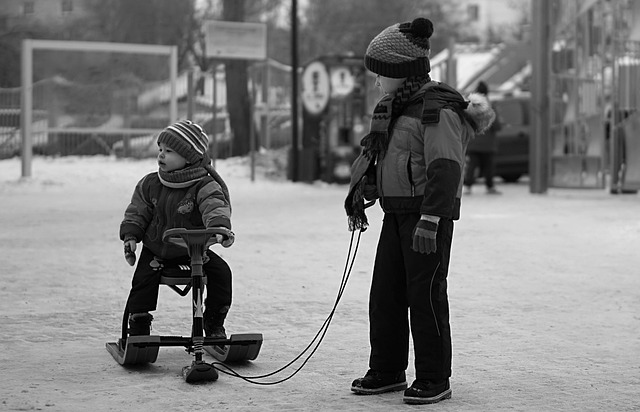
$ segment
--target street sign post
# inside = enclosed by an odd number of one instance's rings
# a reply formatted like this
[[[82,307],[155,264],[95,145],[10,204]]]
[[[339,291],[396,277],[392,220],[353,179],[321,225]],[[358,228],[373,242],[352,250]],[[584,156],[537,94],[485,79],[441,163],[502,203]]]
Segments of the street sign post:
[[[216,59],[265,60],[267,57],[267,28],[265,23],[256,23],[221,21],[210,20],[205,22],[205,57]],[[253,77],[250,81],[250,135],[251,171],[251,179],[253,182],[255,175],[255,132],[253,120],[253,115],[255,108],[253,82]],[[214,127],[216,127],[215,119],[217,108],[215,104],[215,88],[214,91]],[[214,64],[214,89],[216,81],[217,64]],[[215,143],[215,132],[214,135],[214,145]]]

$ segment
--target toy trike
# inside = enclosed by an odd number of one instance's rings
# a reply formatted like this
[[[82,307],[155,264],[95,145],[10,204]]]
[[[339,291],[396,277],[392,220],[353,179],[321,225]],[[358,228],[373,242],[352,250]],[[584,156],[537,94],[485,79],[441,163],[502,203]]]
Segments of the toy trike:
[[[261,347],[263,338],[261,333],[232,334],[226,339],[207,337],[203,336],[203,287],[206,283],[206,279],[203,275],[203,256],[208,247],[221,241],[229,235],[228,230],[223,228],[193,229],[176,228],[167,230],[163,236],[163,240],[185,247],[189,250],[191,268],[182,266],[171,268],[162,268],[160,283],[167,285],[183,297],[191,290],[193,305],[191,336],[187,337],[177,336],[162,336],[154,335],[128,336],[129,307],[125,307],[122,322],[122,334],[118,342],[110,342],[106,344],[106,349],[120,365],[129,365],[151,363],[156,361],[160,346],[184,346],[188,352],[193,354],[194,358],[190,366],[185,366],[182,371],[184,379],[189,383],[215,380],[219,377],[214,365],[204,361],[203,357],[205,350],[221,362],[230,362],[256,359]]]

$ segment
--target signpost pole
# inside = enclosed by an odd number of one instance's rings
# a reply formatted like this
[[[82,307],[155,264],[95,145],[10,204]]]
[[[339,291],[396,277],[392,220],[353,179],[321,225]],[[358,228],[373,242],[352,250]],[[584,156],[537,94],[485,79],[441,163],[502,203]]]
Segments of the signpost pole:
[[[254,80],[252,66],[249,69],[249,96],[250,102],[249,106],[250,116],[250,131],[249,135],[250,140],[249,144],[250,148],[250,178],[252,182],[255,181],[255,164],[256,138],[254,118],[255,110]]]
[[[548,163],[549,155],[548,151],[549,127],[549,97],[548,93],[549,65],[549,25],[548,21],[549,11],[549,0],[539,0],[532,2],[533,32],[532,87],[532,103],[531,107],[532,121],[532,132],[529,144],[530,152],[529,156],[530,162],[530,182],[529,187],[530,193],[542,194],[547,192],[548,184]]]
[[[297,39],[298,35],[297,30],[298,21],[297,10],[297,0],[292,0],[291,9],[291,74],[292,90],[291,98],[292,138],[292,172],[291,179],[294,183],[298,181],[299,167],[298,128],[298,50]]]
[[[215,162],[218,155],[217,132],[218,131],[217,116],[218,107],[217,102],[217,80],[218,64],[215,60],[212,65],[212,94],[213,92],[212,101],[212,152],[211,159],[215,168]]]

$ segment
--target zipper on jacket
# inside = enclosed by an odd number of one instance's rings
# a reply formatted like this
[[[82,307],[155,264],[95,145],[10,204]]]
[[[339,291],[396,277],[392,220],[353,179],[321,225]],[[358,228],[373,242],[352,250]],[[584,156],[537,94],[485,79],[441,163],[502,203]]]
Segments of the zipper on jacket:
[[[414,197],[415,195],[415,187],[412,176],[411,163],[411,154],[410,152],[407,164],[407,174],[410,185],[411,192],[411,196]]]

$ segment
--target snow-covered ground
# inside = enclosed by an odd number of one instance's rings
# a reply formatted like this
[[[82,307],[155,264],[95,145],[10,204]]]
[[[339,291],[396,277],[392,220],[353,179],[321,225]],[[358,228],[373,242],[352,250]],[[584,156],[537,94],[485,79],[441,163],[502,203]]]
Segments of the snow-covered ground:
[[[367,302],[370,274],[382,214],[377,206],[368,210],[371,228],[363,234],[354,269],[327,336],[315,355],[297,376],[279,386],[257,386],[223,374],[217,382],[203,385],[186,385],[179,371],[192,360],[181,348],[161,348],[156,364],[124,369],[113,360],[103,346],[118,337],[122,310],[133,270],[124,261],[117,228],[137,180],[156,167],[154,160],[122,160],[106,157],[34,158],[32,178],[20,179],[20,159],[0,160],[0,410],[87,411],[156,410],[385,410],[403,409],[400,393],[364,397],[350,394],[349,384],[367,370],[368,344]],[[545,195],[530,195],[526,183],[499,186],[504,196],[486,196],[479,184],[462,202],[462,219],[456,224],[449,283],[454,351],[451,399],[429,408],[447,411],[513,410],[639,410],[640,377],[640,196],[632,195],[613,196],[601,191],[551,189]],[[266,341],[257,360],[237,367],[242,374],[255,375],[273,371],[293,358],[309,343],[332,308],[340,283],[349,241],[342,204],[346,185],[294,183],[282,179],[276,156],[261,155],[255,181],[251,181],[248,159],[219,160],[216,166],[231,188],[236,243],[230,248],[217,250],[230,264],[234,273],[234,303],[226,325],[229,333],[262,332]],[[190,301],[162,287],[153,332],[166,335],[189,334]]]

